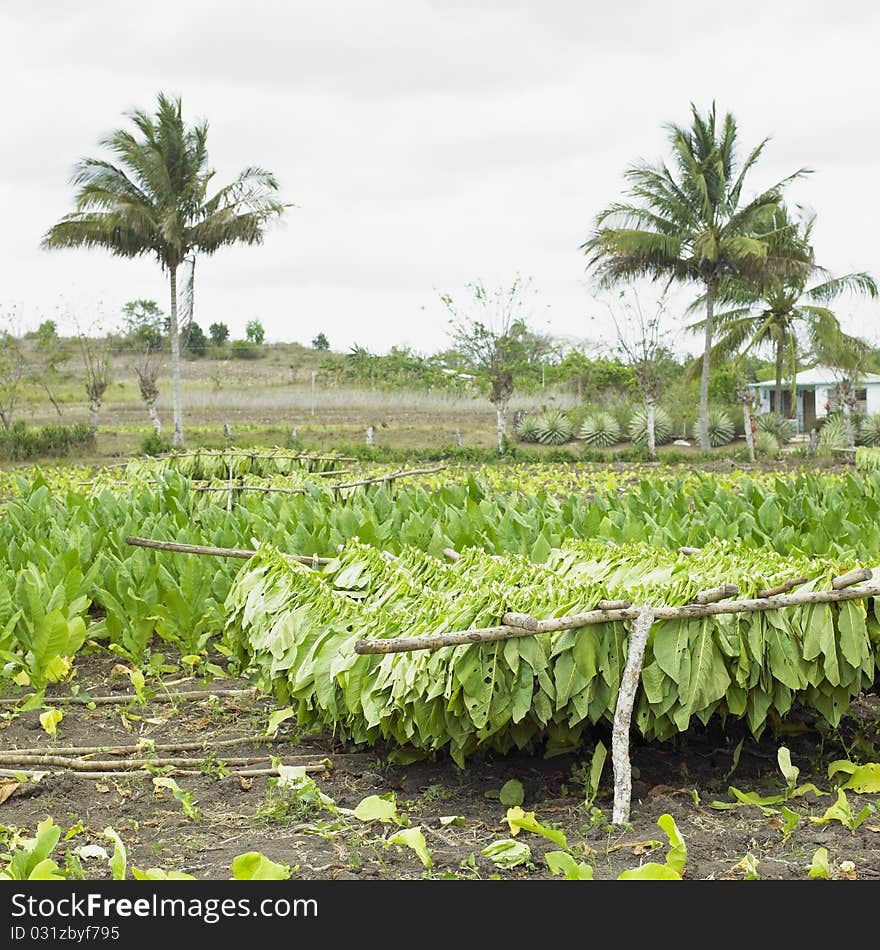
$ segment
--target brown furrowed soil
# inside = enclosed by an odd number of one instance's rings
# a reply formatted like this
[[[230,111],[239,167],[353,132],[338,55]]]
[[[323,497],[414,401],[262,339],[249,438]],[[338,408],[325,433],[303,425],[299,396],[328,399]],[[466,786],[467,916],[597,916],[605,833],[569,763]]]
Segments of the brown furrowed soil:
[[[610,879],[647,861],[663,862],[669,845],[656,820],[672,814],[687,846],[686,880],[738,880],[753,872],[761,879],[805,880],[816,849],[827,848],[832,878],[880,879],[880,815],[872,812],[880,797],[846,792],[854,816],[866,805],[870,812],[854,832],[837,820],[815,823],[838,798],[827,776],[828,763],[839,758],[878,760],[880,700],[871,694],[862,698],[837,732],[822,732],[794,717],[783,736],[768,733],[757,743],[736,722],[692,730],[672,742],[648,744],[633,740],[634,785],[631,824],[612,827],[610,755],[595,800],[588,806],[583,790],[593,750],[592,741],[576,753],[547,759],[538,755],[474,756],[463,771],[446,758],[403,765],[392,762],[383,749],[349,749],[329,735],[300,736],[288,720],[279,727],[277,741],[267,745],[265,734],[274,699],[256,694],[222,695],[222,690],[249,688],[246,680],[193,680],[162,687],[148,680],[151,702],[88,706],[55,702],[65,713],[54,738],[43,732],[37,711],[19,711],[6,705],[0,723],[0,752],[4,757],[0,793],[13,792],[0,805],[0,824],[8,842],[12,829],[28,830],[50,815],[63,830],[82,828],[56,848],[55,859],[64,867],[65,852],[89,843],[113,849],[103,830],[112,826],[127,846],[129,867],[183,871],[200,879],[229,879],[233,857],[253,850],[293,867],[295,879],[359,880],[458,877],[533,880],[551,877],[543,854],[559,847],[544,837],[523,831],[516,837],[531,849],[524,864],[501,868],[480,852],[495,841],[511,837],[498,791],[512,778],[522,783],[525,809],[546,826],[562,830],[576,858],[592,866],[595,879]],[[49,774],[17,785],[8,756],[16,749],[46,752],[72,747],[142,747],[135,755],[150,761],[150,742],[158,748],[154,756],[189,759],[190,776],[156,766],[143,775],[71,773],[54,765],[22,764]],[[426,869],[413,850],[386,842],[399,827],[332,812],[333,805],[351,810],[368,795],[393,795],[402,826],[420,826],[433,863]],[[276,780],[265,775],[243,776],[233,770],[270,767],[270,756],[315,767],[310,776],[332,805],[308,801],[276,787]],[[800,773],[796,784],[814,783],[824,795],[809,792],[780,803],[719,809],[712,803],[734,804],[728,786],[766,796],[783,794],[786,783],[776,762],[779,746],[786,745]],[[132,686],[107,655],[85,654],[78,658],[75,684],[93,695],[124,695]],[[88,880],[110,877],[105,859],[81,859]],[[158,702],[155,698],[198,689],[219,692],[201,699]],[[154,776],[169,774],[183,792],[183,801],[153,783]],[[90,760],[119,761],[123,753],[91,754]],[[183,743],[204,743],[204,749],[163,751]],[[607,731],[598,729],[593,739],[611,743]],[[54,687],[55,696],[69,695],[69,687]]]

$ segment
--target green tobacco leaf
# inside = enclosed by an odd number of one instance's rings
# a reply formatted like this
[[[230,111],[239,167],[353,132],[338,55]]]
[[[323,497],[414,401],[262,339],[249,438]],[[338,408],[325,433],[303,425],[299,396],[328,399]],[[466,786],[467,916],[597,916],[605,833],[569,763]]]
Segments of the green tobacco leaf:
[[[394,823],[399,822],[395,797],[387,798],[372,794],[361,801],[352,812],[355,817],[364,822],[377,821],[385,823]]]
[[[276,863],[260,852],[254,851],[236,856],[232,861],[231,868],[234,880],[288,880],[291,875],[290,867],[282,863]]]
[[[792,765],[790,750],[784,746],[780,746],[777,757],[779,767],[782,772],[785,779],[789,793],[794,791],[800,771],[798,767]]]
[[[786,841],[798,825],[800,821],[800,816],[794,811],[783,805],[780,810],[783,820],[783,836]]]
[[[681,875],[666,864],[661,864],[654,862],[649,862],[637,868],[628,870],[623,872],[618,876],[618,880],[682,880]]]
[[[197,880],[194,876],[186,873],[172,870],[170,871],[157,867],[149,868],[144,870],[133,867],[131,868],[132,876],[137,880],[153,881],[176,880]]]
[[[852,790],[858,793],[869,794],[880,792],[880,763],[867,763],[863,765],[858,765],[848,760],[836,760],[828,765],[828,777],[836,782],[839,788]],[[846,780],[840,781],[840,775],[847,775]]]
[[[396,844],[406,846],[414,851],[425,868],[430,868],[433,863],[432,858],[420,826],[415,826],[410,828],[400,830],[386,840],[386,847],[392,844]]]
[[[783,794],[768,796],[762,796],[755,792],[744,792],[730,785],[728,789],[730,795],[734,798],[735,802],[725,802],[715,801],[710,804],[711,808],[718,810],[728,810],[740,807],[744,805],[759,807],[764,815],[769,815],[777,814],[777,810],[769,806],[780,804],[786,801],[788,796]]]
[[[510,806],[521,806],[524,800],[524,791],[522,783],[518,779],[513,779],[506,782],[502,787],[499,794],[500,801],[503,805]]]
[[[585,789],[586,805],[590,806],[593,802],[598,794],[601,777],[607,757],[607,748],[601,740],[598,740],[595,747],[590,766],[588,785]]]
[[[828,850],[824,847],[819,847],[814,854],[811,863],[808,868],[808,877],[827,880],[831,878],[831,873]]]
[[[277,733],[279,726],[283,723],[296,715],[296,710],[292,707],[286,707],[275,711],[270,714],[265,734],[273,738]]]
[[[103,832],[104,837],[112,841],[114,845],[114,851],[108,862],[111,869],[114,880],[126,880],[127,858],[127,852],[124,844],[121,838],[115,830],[111,827],[106,827]]]
[[[810,816],[810,822],[817,824],[826,824],[832,821],[838,821],[854,833],[869,816],[876,811],[876,806],[870,804],[863,807],[857,815],[853,814],[851,805],[843,788],[838,790],[838,797],[836,803],[828,808],[821,817]]]
[[[501,868],[511,868],[529,863],[531,859],[531,851],[528,845],[510,838],[496,840],[480,851],[480,854],[488,858]]]
[[[664,814],[658,819],[657,824],[666,834],[671,846],[666,858],[666,865],[680,875],[683,874],[687,858],[687,851],[685,842],[671,814]]]
[[[545,853],[544,857],[552,874],[556,876],[560,875],[566,880],[593,880],[594,876],[593,868],[585,862],[577,862],[568,851],[553,851]]]
[[[516,835],[519,830],[524,830],[547,838],[563,848],[568,848],[565,834],[560,830],[548,828],[537,821],[534,812],[524,812],[518,805],[508,809],[506,816],[503,820],[508,824],[512,835]]]

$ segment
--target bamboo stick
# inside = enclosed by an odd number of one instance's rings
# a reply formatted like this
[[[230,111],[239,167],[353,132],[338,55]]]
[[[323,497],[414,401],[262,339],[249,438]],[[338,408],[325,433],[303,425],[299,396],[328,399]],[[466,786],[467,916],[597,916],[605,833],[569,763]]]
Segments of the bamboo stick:
[[[355,653],[367,655],[439,649],[448,646],[490,642],[529,636],[541,633],[581,628],[601,623],[633,620],[638,617],[639,607],[615,610],[597,610],[539,622],[537,631],[529,631],[508,625],[410,637],[362,640],[355,641]],[[815,591],[738,601],[728,601],[705,604],[691,604],[678,607],[653,607],[654,621],[692,619],[725,614],[755,612],[819,603],[829,603],[880,596],[880,586],[866,586],[827,591]]]
[[[115,780],[122,776],[126,778],[155,778],[155,771],[141,768],[130,770],[111,770],[100,772],[91,772],[71,770],[52,771],[28,769],[0,769],[0,776],[13,777],[18,773],[39,780],[49,776],[63,776],[92,780],[104,779]],[[252,768],[230,769],[230,775],[249,777],[281,774],[277,767],[269,768]],[[323,772],[332,767],[331,760],[327,759],[319,763],[302,765],[306,773],[316,773]],[[202,769],[192,769],[174,768],[168,774],[174,776],[192,776],[205,775]]]
[[[715,588],[699,592],[693,597],[693,603],[703,605],[726,599],[735,596],[739,593],[738,587],[733,584],[726,583]]]
[[[0,756],[0,765],[7,767],[18,765],[29,766],[42,766],[61,767],[76,771],[124,771],[130,769],[150,767],[186,767],[198,764],[199,760],[192,757],[177,757],[95,760],[90,760],[61,756],[41,755],[18,755],[3,752]],[[239,757],[217,760],[218,765],[239,766],[254,766],[266,761],[271,756],[264,756]],[[281,764],[297,765],[306,763],[289,761]]]
[[[632,713],[646,646],[654,618],[651,607],[641,607],[631,629],[626,664],[622,676],[615,709],[612,737],[612,760],[614,775],[614,795],[612,815],[612,824],[623,825],[629,820],[632,788],[632,776],[629,749],[629,741]]]
[[[401,470],[388,475],[371,478],[353,482],[329,486],[333,490],[338,490],[388,481],[393,481],[400,478],[408,477],[418,475],[435,473],[445,469],[447,466],[443,464],[435,467],[423,469]]]
[[[257,692],[253,687],[244,689],[227,689],[203,690],[175,693],[160,693],[142,700],[135,694],[119,694],[100,696],[45,696],[45,704],[118,705],[134,704],[143,705],[202,700],[212,697],[235,697],[252,696]],[[0,699],[0,706],[15,706],[28,697],[23,696],[15,699],[5,698]]]
[[[190,485],[190,491],[207,492],[217,492],[250,491],[268,493],[305,494],[307,490],[306,488],[288,488],[272,486],[225,485],[213,486]]]
[[[509,612],[502,615],[502,624],[520,628],[534,632],[538,630],[538,620],[528,614],[513,612]]]
[[[282,744],[291,741],[285,736],[270,736],[260,735],[216,740],[206,740],[198,742],[159,743],[145,742],[135,745],[75,746],[42,748],[38,747],[10,748],[3,751],[0,755],[55,755],[71,757],[100,754],[105,755],[117,754],[162,753],[184,751],[198,751],[209,752],[214,749],[253,744]]]
[[[188,452],[174,453],[169,453],[152,457],[145,460],[137,459],[142,461],[161,460],[172,458],[199,457],[203,456],[209,458],[244,457],[265,460],[293,460],[316,461],[334,461],[355,462],[359,460],[355,457],[318,455],[301,454],[297,455],[280,455],[260,453],[253,453],[242,450],[229,451],[223,450],[197,450]],[[113,464],[127,465],[130,460]]]
[[[253,550],[211,547],[199,545],[191,545],[144,538],[136,536],[127,536],[125,542],[129,545],[164,551],[214,556],[221,556],[245,559],[253,556],[257,552]],[[324,565],[331,562],[331,558],[311,556],[284,554],[287,559],[309,565]]]
[[[790,590],[807,582],[808,578],[804,576],[800,576],[786,581],[774,587],[760,590],[756,594],[756,598],[765,598],[788,592]]]
[[[854,569],[831,580],[833,590],[840,590],[873,578],[873,571],[869,568],[864,567]]]

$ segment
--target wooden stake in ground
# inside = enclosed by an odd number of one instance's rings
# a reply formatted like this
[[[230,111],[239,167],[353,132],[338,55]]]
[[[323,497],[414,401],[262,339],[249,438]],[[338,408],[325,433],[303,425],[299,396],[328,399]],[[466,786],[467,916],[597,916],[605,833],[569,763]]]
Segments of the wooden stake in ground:
[[[612,759],[614,775],[614,796],[612,816],[612,824],[623,825],[629,820],[632,784],[631,765],[629,753],[629,741],[632,713],[647,642],[654,618],[653,611],[651,607],[641,607],[631,628],[626,666],[623,673],[616,705],[612,737]]]

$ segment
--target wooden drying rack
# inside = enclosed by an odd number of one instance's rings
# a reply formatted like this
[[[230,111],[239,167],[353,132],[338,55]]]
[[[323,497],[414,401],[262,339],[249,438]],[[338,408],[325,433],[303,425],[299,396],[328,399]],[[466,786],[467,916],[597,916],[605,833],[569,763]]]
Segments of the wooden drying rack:
[[[755,599],[729,600],[740,592],[736,585],[728,583],[695,594],[690,604],[674,607],[644,605],[634,606],[629,600],[599,600],[591,610],[543,621],[524,613],[506,612],[498,626],[410,637],[356,640],[354,650],[359,655],[378,655],[440,649],[450,646],[487,643],[533,636],[542,633],[579,629],[607,622],[632,621],[626,664],[621,678],[612,731],[612,759],[614,779],[613,825],[624,825],[630,818],[632,780],[629,743],[632,714],[648,637],[655,621],[692,619],[718,615],[766,611],[813,604],[841,602],[880,596],[880,585],[864,583],[873,579],[874,569],[860,567],[833,578],[830,590],[787,593],[809,580],[803,576],[792,578],[774,587],[758,591]],[[126,544],[166,551],[250,559],[257,551],[187,545],[129,536]],[[316,568],[331,562],[331,558],[287,554],[287,559]],[[443,554],[456,562],[460,556],[453,548],[446,548]],[[699,554],[701,549],[683,547],[678,551],[685,555]],[[383,552],[391,561],[395,555]]]

